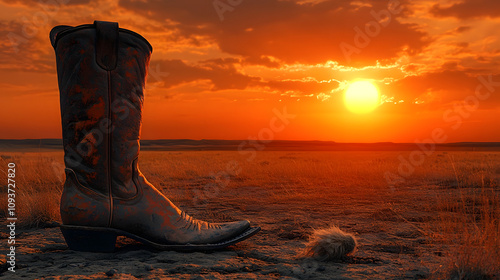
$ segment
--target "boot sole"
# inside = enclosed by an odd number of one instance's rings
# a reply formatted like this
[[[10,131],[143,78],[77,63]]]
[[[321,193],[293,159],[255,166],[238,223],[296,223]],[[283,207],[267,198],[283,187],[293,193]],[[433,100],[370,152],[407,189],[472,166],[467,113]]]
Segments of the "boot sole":
[[[159,250],[168,250],[185,252],[202,251],[209,251],[221,249],[244,240],[258,233],[262,229],[259,227],[250,227],[238,235],[222,242],[210,244],[162,244],[156,243],[131,233],[117,229],[110,228],[88,227],[82,226],[60,225],[60,229],[65,239],[69,249],[77,251],[98,252],[111,252],[115,251],[116,240],[118,236],[124,236],[128,237]]]

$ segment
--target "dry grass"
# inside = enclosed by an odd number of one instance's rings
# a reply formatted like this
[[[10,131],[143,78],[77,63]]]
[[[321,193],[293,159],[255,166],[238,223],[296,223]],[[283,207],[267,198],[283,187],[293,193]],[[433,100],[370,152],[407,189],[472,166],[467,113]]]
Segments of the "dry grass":
[[[416,167],[413,173],[394,189],[389,188],[384,177],[385,171],[397,172],[399,163],[398,156],[408,157],[408,152],[260,152],[255,159],[248,160],[248,155],[242,155],[237,152],[213,152],[142,152],[140,163],[141,170],[153,184],[176,203],[203,208],[206,201],[213,200],[239,205],[243,209],[249,205],[261,203],[270,204],[286,204],[313,201],[316,207],[339,205],[339,201],[358,201],[377,208],[388,222],[402,219],[407,222],[421,234],[432,237],[434,242],[448,245],[448,262],[435,274],[437,278],[452,279],[485,279],[500,275],[500,186],[500,152],[437,152],[427,157],[425,163]],[[19,223],[25,227],[45,226],[47,222],[60,220],[58,206],[64,176],[61,152],[41,153],[2,153],[0,160],[0,182],[6,185],[6,167],[8,162],[16,162],[17,204]],[[430,218],[419,218],[415,221],[397,206],[406,205],[408,209],[418,209],[429,212]],[[205,215],[216,220],[231,220],[227,214],[214,211]],[[428,197],[409,197],[410,190],[427,191]],[[0,217],[5,217],[6,199],[1,199],[0,204]],[[342,209],[346,212],[354,209]]]
[[[341,259],[355,250],[357,243],[355,237],[351,234],[344,232],[336,226],[332,226],[325,229],[318,229],[314,231],[306,245],[304,257],[311,257],[321,261],[341,260]]]
[[[440,190],[435,191],[442,194],[437,200],[436,208],[439,212],[438,234],[436,239],[448,242],[450,246],[449,261],[445,270],[440,273],[440,278],[449,279],[496,279],[493,277],[500,277],[500,197],[499,178],[500,172],[497,154],[470,154],[466,156],[449,156],[448,159],[455,176],[455,184],[450,195],[446,195]],[[450,193],[450,188],[445,189],[445,193]]]
[[[2,186],[2,192],[7,193],[7,165],[10,161],[16,164],[15,180],[16,184],[16,207],[17,225],[22,228],[41,227],[60,221],[59,208],[59,204],[64,178],[63,153],[48,152],[46,153],[3,153],[0,157],[0,178]],[[7,214],[7,198],[0,200],[0,218],[5,218]]]

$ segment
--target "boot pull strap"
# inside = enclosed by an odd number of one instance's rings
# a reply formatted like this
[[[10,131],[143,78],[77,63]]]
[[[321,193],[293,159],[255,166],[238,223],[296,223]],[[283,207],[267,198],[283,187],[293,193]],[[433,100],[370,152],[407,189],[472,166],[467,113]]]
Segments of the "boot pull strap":
[[[98,65],[102,68],[106,70],[114,70],[117,65],[118,48],[119,38],[119,31],[118,22],[93,21],[96,29],[96,61]]]

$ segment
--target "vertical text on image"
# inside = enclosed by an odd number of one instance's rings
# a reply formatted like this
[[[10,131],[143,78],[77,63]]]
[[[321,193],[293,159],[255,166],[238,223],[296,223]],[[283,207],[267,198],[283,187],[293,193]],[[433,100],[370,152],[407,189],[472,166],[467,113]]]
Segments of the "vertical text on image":
[[[6,262],[9,264],[8,270],[15,273],[16,257],[16,249],[15,245],[16,231],[16,221],[17,219],[15,211],[16,211],[16,180],[16,164],[12,162],[8,163],[7,182],[7,205],[8,209],[7,223],[7,227],[9,230],[9,236],[7,240],[9,252],[6,256],[7,258]]]

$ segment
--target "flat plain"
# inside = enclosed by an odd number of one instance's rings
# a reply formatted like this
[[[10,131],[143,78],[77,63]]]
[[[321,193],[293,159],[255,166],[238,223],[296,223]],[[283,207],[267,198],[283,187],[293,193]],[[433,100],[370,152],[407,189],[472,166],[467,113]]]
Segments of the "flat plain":
[[[7,181],[6,169],[9,162],[16,163],[17,192],[16,273],[8,272],[5,260],[6,249],[2,251],[2,279],[104,279],[112,277],[119,279],[397,279],[497,279],[500,275],[500,151],[437,151],[427,154],[417,161],[411,159],[411,151],[263,151],[257,152],[217,151],[146,151],[141,153],[139,168],[149,181],[181,208],[196,218],[217,222],[246,219],[263,228],[260,233],[246,241],[221,251],[189,253],[159,252],[122,237],[116,252],[107,254],[74,252],[67,248],[57,226],[60,221],[58,206],[64,178],[63,153],[56,151],[0,152],[0,181],[3,187]],[[353,254],[337,262],[324,262],[302,256],[306,242],[315,229],[324,228],[335,225],[357,237],[358,247]],[[1,224],[6,224],[7,196],[2,195],[0,210]],[[1,233],[2,248],[7,248],[8,233]]]

